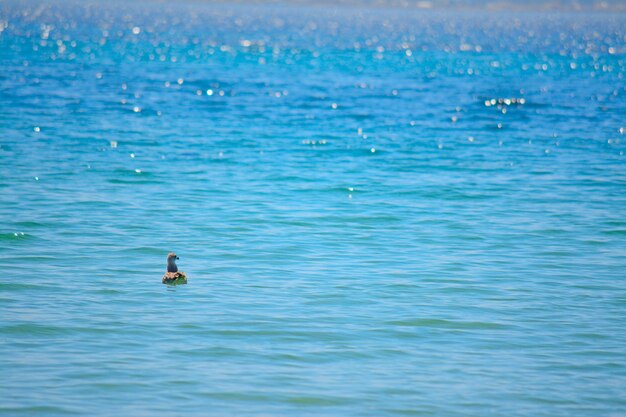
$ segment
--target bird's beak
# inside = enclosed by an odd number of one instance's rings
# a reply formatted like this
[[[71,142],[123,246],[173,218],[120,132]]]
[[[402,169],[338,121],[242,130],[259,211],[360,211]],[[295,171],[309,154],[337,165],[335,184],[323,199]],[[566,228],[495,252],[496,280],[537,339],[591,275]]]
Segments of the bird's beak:
[[[179,257],[177,255],[176,260],[179,260]]]

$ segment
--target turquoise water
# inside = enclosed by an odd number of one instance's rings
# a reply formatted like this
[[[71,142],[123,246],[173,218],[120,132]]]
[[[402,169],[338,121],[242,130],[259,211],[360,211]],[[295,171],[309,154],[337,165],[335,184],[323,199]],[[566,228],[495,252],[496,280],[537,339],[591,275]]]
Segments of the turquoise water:
[[[122,8],[114,3],[8,3],[0,4],[0,276],[0,414],[10,416],[96,415],[411,416],[626,416],[626,81],[626,16],[618,14],[525,14],[312,7],[136,4]],[[168,251],[176,251],[189,285],[170,287],[160,284]]]

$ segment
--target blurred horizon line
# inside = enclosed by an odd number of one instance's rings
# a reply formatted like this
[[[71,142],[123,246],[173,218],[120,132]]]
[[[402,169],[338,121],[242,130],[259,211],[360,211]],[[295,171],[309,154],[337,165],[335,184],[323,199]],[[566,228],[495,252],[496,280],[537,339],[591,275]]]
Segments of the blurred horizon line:
[[[548,1],[536,0],[526,0],[522,2],[517,2],[513,0],[314,0],[172,0],[90,0],[77,2],[85,5],[102,3],[113,4],[118,3],[126,6],[147,3],[170,5],[178,4],[183,5],[199,4],[203,5],[272,6],[290,6],[315,8],[319,7],[358,8],[379,9],[377,8],[443,11],[508,12],[598,12],[621,13],[626,12],[626,3],[619,0],[552,0]],[[16,3],[43,3],[47,4],[76,2],[76,0],[12,0]]]

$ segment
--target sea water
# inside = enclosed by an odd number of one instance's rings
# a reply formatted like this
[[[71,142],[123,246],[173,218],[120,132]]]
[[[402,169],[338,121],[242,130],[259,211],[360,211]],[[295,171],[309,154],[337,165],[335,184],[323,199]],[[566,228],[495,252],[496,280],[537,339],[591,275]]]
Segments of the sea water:
[[[8,416],[96,415],[333,416],[625,416],[626,409],[626,16],[618,13],[527,12],[365,7],[141,3],[9,2],[0,3],[0,412]],[[171,287],[161,284],[168,251],[176,252],[189,285]]]

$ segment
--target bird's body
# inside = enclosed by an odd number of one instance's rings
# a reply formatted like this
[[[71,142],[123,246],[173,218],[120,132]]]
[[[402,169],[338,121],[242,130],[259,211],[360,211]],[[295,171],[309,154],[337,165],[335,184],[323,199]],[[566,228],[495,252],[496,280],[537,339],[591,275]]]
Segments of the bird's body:
[[[187,284],[187,277],[185,273],[181,271],[178,271],[178,268],[175,262],[179,258],[173,253],[169,253],[167,259],[167,270],[162,279],[162,283],[167,284]]]
[[[170,284],[187,283],[187,278],[185,273],[183,272],[166,272],[162,279],[162,282],[166,284]]]

